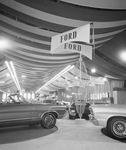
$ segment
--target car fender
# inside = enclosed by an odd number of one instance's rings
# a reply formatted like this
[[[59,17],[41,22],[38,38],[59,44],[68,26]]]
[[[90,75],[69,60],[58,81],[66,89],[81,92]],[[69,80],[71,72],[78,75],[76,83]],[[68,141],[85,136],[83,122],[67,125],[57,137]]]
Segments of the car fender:
[[[95,114],[95,118],[97,119],[100,126],[105,126],[106,127],[110,119],[114,117],[125,117],[126,119],[126,115],[120,114],[105,114],[103,115],[102,113],[102,117],[97,114]]]
[[[57,111],[48,111],[44,112],[41,116],[41,118],[47,113],[53,113],[57,119],[58,117],[59,119],[59,115]]]
[[[126,119],[126,115],[112,115],[107,119],[106,126],[107,126],[109,122],[112,118],[118,117],[122,117]]]

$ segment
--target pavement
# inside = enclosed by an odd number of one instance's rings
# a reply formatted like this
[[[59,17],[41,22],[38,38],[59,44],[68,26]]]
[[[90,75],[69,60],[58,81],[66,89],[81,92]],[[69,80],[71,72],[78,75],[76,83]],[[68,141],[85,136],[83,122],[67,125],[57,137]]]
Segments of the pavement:
[[[119,141],[111,138],[107,136],[106,132],[101,132],[101,127],[99,126],[95,126],[89,121],[87,121],[83,119],[69,120],[68,118],[68,114],[62,119],[57,120],[56,126],[52,129],[44,129],[40,126],[30,127],[25,126],[21,127],[16,127],[4,129],[0,128],[0,150],[28,150],[26,149],[33,150],[113,150],[126,150],[126,141]]]

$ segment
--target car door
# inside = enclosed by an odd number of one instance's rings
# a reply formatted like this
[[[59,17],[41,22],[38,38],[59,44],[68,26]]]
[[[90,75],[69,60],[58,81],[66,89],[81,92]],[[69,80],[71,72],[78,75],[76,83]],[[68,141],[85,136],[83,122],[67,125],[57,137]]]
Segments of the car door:
[[[30,121],[31,117],[31,108],[30,106],[32,105],[28,104],[21,103],[17,103],[7,102],[9,103],[4,103],[0,105],[0,124],[9,123],[14,123],[12,122],[16,123],[26,121]]]

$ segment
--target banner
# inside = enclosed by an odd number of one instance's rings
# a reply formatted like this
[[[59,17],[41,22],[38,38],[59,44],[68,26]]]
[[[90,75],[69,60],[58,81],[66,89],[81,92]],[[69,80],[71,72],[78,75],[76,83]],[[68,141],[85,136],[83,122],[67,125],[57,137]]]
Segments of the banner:
[[[90,44],[90,24],[86,24],[88,25],[85,25],[81,27],[75,28],[77,29],[70,30],[66,32],[56,35],[51,38],[51,53],[55,53],[53,52],[62,45],[66,43],[69,43],[74,41],[83,42],[89,44]]]
[[[66,43],[57,48],[55,50],[53,53],[60,53],[64,52],[62,53],[67,52],[76,53],[80,53],[85,56],[92,60],[92,46],[88,45],[84,45],[75,43]]]

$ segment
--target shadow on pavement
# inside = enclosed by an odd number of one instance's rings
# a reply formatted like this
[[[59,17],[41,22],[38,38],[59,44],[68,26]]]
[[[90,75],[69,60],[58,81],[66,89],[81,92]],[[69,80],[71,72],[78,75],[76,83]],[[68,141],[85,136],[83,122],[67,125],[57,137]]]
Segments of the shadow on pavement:
[[[107,129],[106,128],[102,128],[101,131],[104,135],[108,137],[118,141],[121,142],[126,143],[126,139],[124,140],[118,140],[111,137],[109,135],[107,132]]]
[[[0,144],[14,143],[18,142],[25,141],[38,138],[45,136],[46,136],[53,133],[57,131],[59,129],[55,126],[54,128],[50,129],[45,129],[40,126],[36,126],[38,125],[30,127],[28,126],[24,126],[12,127],[0,128]]]

